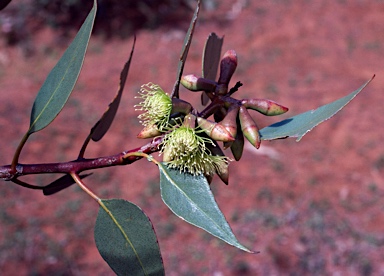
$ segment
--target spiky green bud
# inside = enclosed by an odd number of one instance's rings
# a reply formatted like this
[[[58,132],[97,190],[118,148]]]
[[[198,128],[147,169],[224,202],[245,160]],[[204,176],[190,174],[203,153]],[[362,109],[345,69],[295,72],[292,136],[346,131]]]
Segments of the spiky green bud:
[[[167,163],[168,167],[180,170],[182,172],[198,175],[202,174],[206,176],[208,175],[212,175],[223,168],[228,163],[228,159],[224,156],[214,156],[209,150],[206,145],[213,142],[208,138],[200,136],[198,132],[186,124],[184,124],[174,129],[165,135],[162,144],[163,161]]]

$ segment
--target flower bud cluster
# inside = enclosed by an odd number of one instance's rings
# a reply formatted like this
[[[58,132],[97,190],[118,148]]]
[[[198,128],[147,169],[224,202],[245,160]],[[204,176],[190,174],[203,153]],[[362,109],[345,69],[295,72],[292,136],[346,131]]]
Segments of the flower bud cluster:
[[[247,110],[255,110],[267,116],[281,115],[289,109],[273,101],[265,99],[247,99],[237,100],[230,96],[237,91],[238,85],[228,91],[228,86],[237,66],[237,56],[234,50],[229,50],[224,55],[220,64],[220,74],[218,82],[193,75],[183,76],[180,81],[182,85],[191,91],[204,91],[212,101],[211,105],[202,112],[200,117],[190,104],[178,98],[172,98],[157,85],[149,83],[142,86],[139,93],[142,101],[134,107],[143,112],[139,117],[144,127],[137,138],[150,138],[162,135],[161,152],[164,161],[171,168],[177,169],[181,172],[197,175],[203,174],[210,183],[215,172],[224,183],[228,184],[228,166],[229,160],[216,142],[223,141],[225,149],[230,147],[235,160],[239,160],[242,155],[244,144],[244,137],[256,148],[260,147],[261,139],[258,126]],[[205,119],[213,114],[214,121]]]
[[[222,152],[215,140],[222,141],[233,141],[234,139],[223,126],[199,117],[198,118],[190,113],[192,108],[190,104],[182,100],[175,98],[171,99],[159,86],[149,83],[141,87],[138,98],[142,98],[142,102],[135,106],[139,110],[145,112],[138,116],[144,127],[138,135],[137,138],[150,138],[163,135],[161,154],[163,155],[163,161],[167,163],[170,168],[174,168],[194,175],[204,174],[208,179],[212,179],[213,174],[217,173],[222,180],[227,184],[228,182],[228,164],[229,160]],[[170,120],[170,115],[176,113],[186,114],[183,121],[175,119]]]
[[[288,111],[287,108],[273,101],[265,99],[249,99],[237,100],[231,97],[234,92],[227,91],[230,80],[236,69],[237,65],[237,56],[235,50],[229,50],[224,55],[220,64],[220,75],[217,82],[193,75],[186,75],[181,78],[181,84],[188,89],[192,91],[205,91],[212,101],[221,101],[221,106],[215,110],[214,115],[216,124],[212,131],[226,133],[226,141],[217,136],[213,139],[224,142],[224,148],[230,147],[236,161],[241,158],[244,144],[244,137],[257,149],[260,147],[261,139],[258,126],[249,113],[247,109],[255,110],[267,116],[273,116],[282,114]],[[200,119],[199,125],[206,127],[204,119]],[[220,130],[222,129],[228,130],[225,132]]]

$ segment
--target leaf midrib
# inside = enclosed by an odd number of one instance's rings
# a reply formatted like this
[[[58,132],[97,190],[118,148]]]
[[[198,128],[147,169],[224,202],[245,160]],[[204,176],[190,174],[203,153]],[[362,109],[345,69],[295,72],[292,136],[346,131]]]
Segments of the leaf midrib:
[[[206,217],[216,225],[218,229],[219,229],[224,233],[226,237],[229,237],[232,241],[234,237],[228,236],[227,231],[221,227],[220,226],[220,225],[216,223],[216,221],[211,218],[208,214],[195,203],[191,200],[189,201],[192,201],[193,205],[197,207],[196,209],[200,210]],[[164,174],[171,184],[175,186],[186,198],[190,199],[185,192],[176,185],[176,184],[166,171],[166,170],[163,169],[163,165],[161,165],[161,167],[163,171]],[[190,223],[200,228],[202,228],[202,227],[191,222]],[[210,232],[212,234],[216,236],[214,233]],[[230,244],[234,245],[233,243]]]

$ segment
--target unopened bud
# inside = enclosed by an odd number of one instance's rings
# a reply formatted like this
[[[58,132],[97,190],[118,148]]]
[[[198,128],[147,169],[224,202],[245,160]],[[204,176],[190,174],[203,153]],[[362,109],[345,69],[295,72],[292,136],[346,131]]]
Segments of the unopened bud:
[[[260,146],[261,140],[259,132],[259,129],[254,121],[247,111],[246,107],[242,106],[241,105],[239,112],[239,118],[241,126],[242,131],[244,135],[251,144],[258,149]]]
[[[162,134],[159,130],[156,124],[151,124],[146,126],[145,126],[137,136],[137,138],[144,139],[148,138],[152,138],[158,136]]]
[[[186,75],[181,78],[180,82],[183,86],[191,91],[209,91],[207,92],[215,91],[217,84],[216,82],[208,79],[202,78],[200,78],[193,74],[189,75]]]
[[[220,69],[220,75],[218,83],[221,84],[228,84],[229,83],[232,76],[236,69],[237,65],[237,56],[235,51],[233,50],[228,50],[224,55],[222,59],[221,58]]]
[[[188,127],[192,129],[194,129],[196,126],[196,116],[191,113],[186,116],[185,117],[183,122],[183,126]]]
[[[236,105],[232,105],[228,110],[226,115],[222,121],[219,123],[224,126],[231,135],[232,137],[236,137],[237,131],[237,125],[236,121],[238,116],[239,108],[240,107]]]
[[[239,161],[241,158],[243,152],[244,144],[244,138],[239,121],[237,123],[237,133],[235,141],[233,141],[231,147],[231,151],[236,161]]]
[[[282,114],[288,111],[288,108],[277,103],[273,101],[265,99],[245,99],[240,103],[248,109],[256,110],[257,111],[265,115],[269,116],[273,116]]]
[[[198,117],[197,120],[198,126],[211,138],[217,141],[221,141],[226,142],[233,141],[235,140],[231,134],[227,131],[225,127],[218,123],[212,122],[208,120]]]
[[[162,151],[163,158],[163,162],[169,162],[173,160],[172,151],[172,150],[171,146],[167,145],[166,145]]]

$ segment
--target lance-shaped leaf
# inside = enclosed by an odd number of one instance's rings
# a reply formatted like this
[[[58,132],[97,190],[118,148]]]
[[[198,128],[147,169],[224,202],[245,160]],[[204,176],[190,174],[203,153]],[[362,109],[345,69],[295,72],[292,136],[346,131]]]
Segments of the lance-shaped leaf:
[[[204,48],[202,62],[202,77],[211,80],[215,82],[221,55],[221,51],[224,37],[219,38],[215,33],[211,33],[208,37]],[[207,105],[209,98],[204,91],[201,96],[201,101],[203,105]]]
[[[326,120],[330,118],[343,108],[347,104],[360,92],[367,86],[374,77],[374,76],[358,89],[346,96],[328,104],[322,106],[316,109],[305,112],[290,118],[271,125],[260,130],[261,140],[270,140],[289,137],[297,137],[296,141],[300,141],[302,137],[316,126]]]
[[[95,0],[92,8],[86,19],[73,41],[55,66],[51,71],[40,89],[35,99],[32,109],[30,120],[30,127],[19,144],[12,161],[12,171],[16,172],[16,167],[21,151],[30,135],[44,128],[52,122],[62,109],[71,93],[79,75],[83,63],[86,50],[88,45],[94,22],[97,6],[97,1]]]
[[[80,152],[79,157],[83,157],[86,148],[90,140],[91,139],[96,142],[102,139],[102,138],[109,129],[114,119],[119,106],[126,81],[128,74],[134,50],[136,40],[135,36],[131,51],[130,56],[128,60],[125,64],[123,69],[120,75],[120,81],[117,93],[116,95],[98,122],[94,126],[91,130],[90,133],[84,142]]]
[[[164,275],[164,269],[159,247],[152,224],[149,219],[139,207],[132,203],[121,199],[112,199],[110,200],[102,200],[97,217],[94,233],[96,244],[100,254],[117,275]]]
[[[83,63],[86,50],[88,45],[96,13],[97,3],[95,0],[93,7],[79,31],[73,41],[55,66],[50,72],[38,93],[33,105],[30,120],[30,127],[28,131],[28,135],[38,131],[50,124],[62,109],[66,102],[77,80]]]
[[[200,0],[199,0],[190,24],[189,28],[185,37],[178,65],[178,69],[176,79],[173,90],[171,95],[172,99],[174,97],[179,98],[179,89],[181,76],[182,76],[185,63],[192,40],[194,30],[198,16],[200,8]]]
[[[239,243],[232,231],[224,216],[220,210],[210,189],[206,179],[203,175],[195,176],[188,173],[181,173],[177,170],[167,168],[166,163],[159,163],[161,196],[164,202],[168,207],[173,212],[178,216],[189,223],[203,229],[211,234],[236,247],[250,253],[254,253]]]

